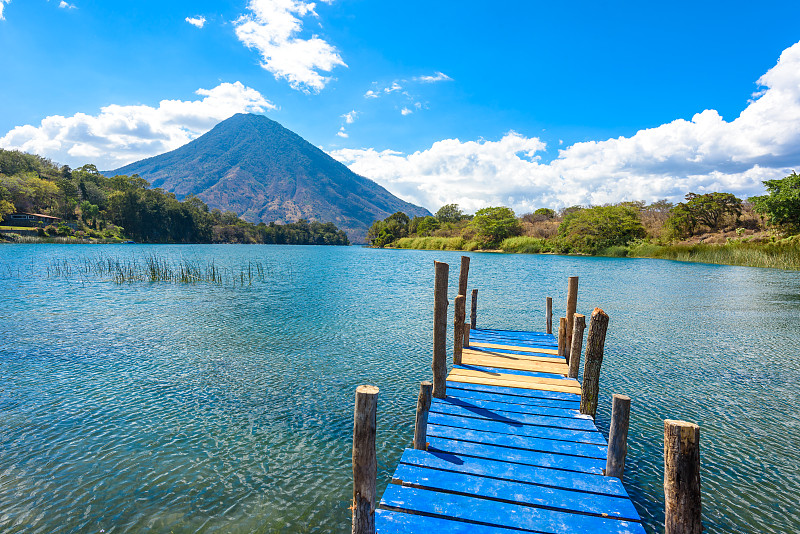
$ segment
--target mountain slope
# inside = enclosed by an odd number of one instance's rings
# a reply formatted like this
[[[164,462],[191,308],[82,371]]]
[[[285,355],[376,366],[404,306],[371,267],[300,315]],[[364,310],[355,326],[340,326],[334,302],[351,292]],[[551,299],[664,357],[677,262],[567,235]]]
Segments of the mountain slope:
[[[401,200],[376,183],[357,174],[296,134],[264,116],[251,114],[238,114],[220,123],[204,135],[173,151],[136,162],[110,172],[114,174],[138,174],[153,185],[174,193],[180,198],[189,195],[196,195],[211,207],[234,211],[244,219],[253,222],[293,222],[303,218],[334,223],[346,232],[352,242],[363,242],[368,228],[373,221],[401,210],[410,216],[430,215],[427,210]]]

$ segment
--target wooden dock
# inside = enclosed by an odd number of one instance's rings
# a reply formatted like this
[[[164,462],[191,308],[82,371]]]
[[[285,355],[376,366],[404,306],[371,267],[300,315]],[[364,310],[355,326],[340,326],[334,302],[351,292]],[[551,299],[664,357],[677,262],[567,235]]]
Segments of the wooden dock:
[[[581,384],[568,376],[567,360],[559,355],[556,339],[552,334],[475,328],[470,333],[469,347],[463,349],[460,365],[454,365],[447,377],[445,397],[432,399],[427,421],[426,450],[406,449],[375,513],[375,531],[379,533],[500,533],[523,532],[552,533],[645,533],[641,521],[619,478],[604,475],[609,444],[596,427],[592,415],[580,414]]]

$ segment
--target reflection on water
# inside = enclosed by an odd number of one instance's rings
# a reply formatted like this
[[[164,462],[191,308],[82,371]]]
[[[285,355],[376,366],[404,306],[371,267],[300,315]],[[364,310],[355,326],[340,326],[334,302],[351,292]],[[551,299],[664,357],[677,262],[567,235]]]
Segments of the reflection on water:
[[[0,529],[4,532],[328,532],[348,530],[351,487],[350,450],[354,388],[363,382],[379,385],[379,479],[382,493],[403,448],[411,442],[417,383],[430,375],[433,259],[451,263],[451,298],[457,283],[458,254],[353,248],[270,246],[7,246],[0,247],[0,504]],[[469,285],[479,288],[479,326],[543,330],[545,296],[553,296],[556,313],[565,307],[566,276],[580,275],[579,313],[600,305],[611,315],[597,425],[607,431],[611,392],[633,397],[626,484],[651,533],[663,530],[662,418],[684,419],[700,423],[704,520],[707,532],[800,532],[795,500],[800,488],[800,420],[796,408],[800,369],[800,273],[648,260],[473,254]],[[251,260],[271,265],[268,279],[248,285],[114,283],[110,277],[87,274],[47,278],[45,264],[51,258],[77,263],[94,257],[143,258],[152,253],[164,258],[211,261],[235,269]]]

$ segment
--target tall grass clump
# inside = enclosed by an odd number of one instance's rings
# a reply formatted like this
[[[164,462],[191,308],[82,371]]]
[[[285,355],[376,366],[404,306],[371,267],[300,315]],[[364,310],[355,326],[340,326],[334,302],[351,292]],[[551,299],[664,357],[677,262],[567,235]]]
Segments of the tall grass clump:
[[[511,253],[537,254],[538,253],[552,252],[553,248],[552,243],[544,239],[527,236],[508,237],[502,241],[499,248],[504,252]]]
[[[733,241],[725,244],[717,245],[710,244],[676,245],[661,246],[654,249],[632,249],[630,254],[639,257],[651,257],[681,261],[783,269],[794,270],[800,270],[800,237],[795,237],[768,243],[753,243],[741,241]]]
[[[427,237],[411,237],[401,238],[393,244],[397,248],[408,249],[431,250],[451,250],[455,251],[464,250],[464,247],[467,242],[462,236],[454,237],[445,237],[429,236]]]

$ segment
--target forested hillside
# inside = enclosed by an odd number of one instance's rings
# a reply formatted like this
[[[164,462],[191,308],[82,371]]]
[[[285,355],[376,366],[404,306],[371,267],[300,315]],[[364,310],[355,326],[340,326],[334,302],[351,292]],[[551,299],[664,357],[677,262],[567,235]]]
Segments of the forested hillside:
[[[59,217],[60,223],[37,229],[41,237],[55,236],[102,240],[130,239],[150,243],[256,243],[349,245],[348,237],[332,223],[300,221],[284,225],[263,223],[256,225],[240,219],[235,213],[212,210],[198,198],[190,196],[179,202],[174,194],[150,186],[147,181],[136,175],[104,176],[91,164],[73,170],[36,155],[0,149],[0,232],[3,218],[15,212],[37,213]]]

